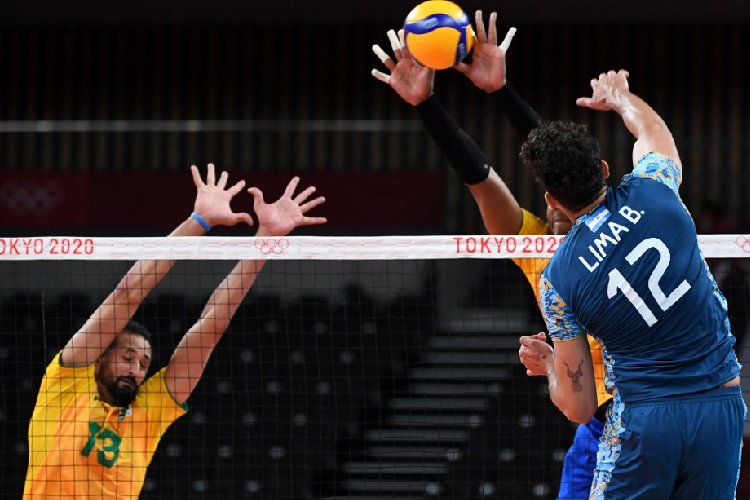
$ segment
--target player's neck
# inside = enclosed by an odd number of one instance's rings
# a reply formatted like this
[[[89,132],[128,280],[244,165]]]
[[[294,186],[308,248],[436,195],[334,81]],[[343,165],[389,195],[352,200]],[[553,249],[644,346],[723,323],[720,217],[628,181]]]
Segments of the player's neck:
[[[581,209],[574,212],[566,213],[571,221],[575,221],[580,217],[586,214],[605,199],[607,195],[607,190],[605,189],[595,200]]]

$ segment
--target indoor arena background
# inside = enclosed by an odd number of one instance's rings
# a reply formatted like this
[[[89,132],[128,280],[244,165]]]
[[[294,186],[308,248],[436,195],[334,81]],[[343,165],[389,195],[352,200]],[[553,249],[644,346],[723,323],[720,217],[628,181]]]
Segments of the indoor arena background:
[[[194,194],[188,167],[212,162],[275,198],[294,174],[328,199],[320,211],[329,224],[294,234],[330,236],[481,234],[484,227],[473,199],[426,134],[415,111],[369,72],[382,66],[370,48],[376,43],[389,50],[386,30],[398,27],[416,2],[260,1],[113,2],[31,0],[0,4],[0,237],[47,236],[163,236],[190,213]],[[388,334],[356,348],[363,354],[371,347],[381,353],[380,365],[350,363],[347,374],[331,373],[347,390],[317,387],[319,414],[276,415],[260,410],[280,398],[266,373],[226,371],[216,362],[191,407],[192,417],[177,422],[164,438],[151,467],[142,498],[317,498],[376,495],[366,486],[374,481],[390,485],[382,496],[405,498],[554,498],[560,455],[572,437],[572,428],[550,403],[539,380],[527,380],[514,356],[517,336],[541,327],[529,285],[509,261],[481,261],[446,270],[433,262],[369,270],[401,276],[413,295],[364,296],[360,282],[331,294],[256,295],[246,304],[242,327],[258,333],[239,346],[226,342],[214,357],[229,359],[257,340],[257,356],[293,356],[295,348],[279,353],[278,329],[314,334],[323,317],[331,330],[354,317],[364,331],[388,323]],[[589,80],[607,69],[629,69],[631,89],[654,107],[672,129],[685,169],[681,194],[702,233],[750,233],[747,193],[750,150],[750,5],[746,2],[528,0],[524,2],[460,2],[467,12],[497,10],[499,32],[519,28],[508,54],[508,78],[544,119],[569,119],[589,124],[617,181],[631,168],[632,138],[616,115],[577,109],[574,98],[590,94]],[[44,365],[107,291],[72,277],[77,266],[43,267],[58,278],[45,292],[38,267],[0,262],[0,406],[0,480],[4,498],[20,498],[27,459],[26,428]],[[387,448],[385,422],[398,423],[399,412],[410,405],[400,386],[440,361],[452,347],[440,312],[453,305],[484,318],[502,318],[503,332],[477,326],[472,334],[477,362],[485,383],[502,375],[504,389],[466,403],[465,432],[454,434],[440,461],[424,466],[413,452],[410,472],[369,466],[363,457],[368,444]],[[450,69],[437,74],[435,90],[455,120],[474,138],[523,206],[543,215],[543,193],[521,167],[518,141],[494,98],[473,87],[465,77]],[[173,285],[140,312],[170,336],[192,320],[210,288]],[[747,363],[748,260],[712,262],[728,296],[741,360]],[[244,426],[260,420],[258,435],[221,430],[215,408],[232,408]],[[258,391],[257,398],[236,399],[224,384],[233,377],[264,381],[245,391]],[[332,366],[353,353],[345,342],[329,346],[330,360],[308,351],[308,358]],[[226,270],[222,264],[208,263],[187,283],[214,283]],[[286,448],[266,438],[287,424],[305,436],[290,434]],[[126,270],[122,262],[85,270],[111,277]],[[448,428],[456,402],[435,403]],[[436,276],[456,278],[455,288],[442,289],[429,281]],[[738,498],[750,498],[749,469],[741,477]],[[231,228],[211,234],[249,236],[254,230]],[[35,336],[40,330],[54,332],[41,350]],[[419,482],[422,491],[399,489],[398,481]],[[499,360],[486,367],[481,352],[494,352]],[[531,447],[543,447],[544,463],[536,463]],[[232,206],[250,210],[249,197]]]

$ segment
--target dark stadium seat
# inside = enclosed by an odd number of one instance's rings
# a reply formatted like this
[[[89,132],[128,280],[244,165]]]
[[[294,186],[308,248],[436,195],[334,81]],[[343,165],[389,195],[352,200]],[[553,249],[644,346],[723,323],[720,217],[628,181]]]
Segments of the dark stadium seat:
[[[248,296],[239,307],[230,324],[230,330],[237,332],[258,332],[262,331],[271,332],[286,331],[286,308],[280,297],[273,295],[254,294],[252,290]]]
[[[331,305],[328,299],[323,296],[303,296],[288,305],[287,310],[288,331],[295,333],[314,334],[320,334],[329,333],[331,326]],[[312,337],[305,336],[305,340]]]
[[[58,341],[61,347],[65,344],[70,337],[79,329],[92,313],[96,305],[90,304],[89,296],[85,293],[73,292],[67,292],[62,294],[54,301],[45,306],[45,321],[48,334],[53,334]]]
[[[151,334],[151,342],[154,353],[154,362],[160,366],[165,365],[182,337],[187,331],[198,319],[202,306],[187,299],[183,294],[175,293],[161,293],[152,297],[148,297],[135,314],[134,319],[144,325]]]
[[[456,497],[477,497],[501,500],[520,498],[530,498],[549,500],[556,498],[558,488],[562,456],[572,441],[574,428],[551,402],[548,396],[539,390],[539,382],[515,370],[515,374],[510,382],[515,384],[504,384],[503,389],[483,414],[481,421],[471,427],[469,440],[452,465],[451,474],[452,494]]]
[[[54,349],[58,348],[58,343],[54,338],[48,339],[45,328],[45,310],[42,295],[35,292],[19,292],[4,298],[0,305],[0,363],[3,379],[17,381],[16,377],[28,376],[41,377],[49,359],[47,348]]]
[[[44,328],[44,307],[42,295],[38,292],[28,291],[22,291],[6,297],[0,303],[0,334],[4,333],[33,334],[40,334]]]

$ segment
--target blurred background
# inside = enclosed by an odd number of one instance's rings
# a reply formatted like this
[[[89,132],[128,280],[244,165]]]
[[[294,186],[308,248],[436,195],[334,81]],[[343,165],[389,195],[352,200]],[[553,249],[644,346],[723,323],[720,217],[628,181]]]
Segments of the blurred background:
[[[291,174],[299,174],[328,197],[326,233],[475,233],[483,230],[479,216],[459,179],[450,171],[425,132],[414,110],[369,73],[381,64],[369,49],[374,42],[388,49],[386,29],[399,27],[415,2],[258,1],[111,2],[30,0],[0,4],[0,169],[2,173],[0,231],[14,235],[55,231],[144,235],[164,233],[191,208],[192,194],[188,165],[212,162],[275,195]],[[508,77],[544,119],[574,119],[590,125],[618,179],[631,168],[631,137],[615,115],[576,109],[575,98],[589,93],[589,80],[603,70],[625,68],[631,72],[631,88],[663,115],[673,132],[687,169],[682,195],[694,214],[721,219],[723,230],[747,231],[750,216],[744,202],[750,129],[747,86],[750,7],[745,1],[582,1],[536,0],[532,2],[464,2],[466,12],[497,10],[500,33],[514,25],[519,29],[508,56]],[[542,211],[541,193],[519,165],[517,140],[494,101],[452,69],[438,73],[435,90],[460,125],[477,141],[524,206]]]
[[[1,0],[0,5],[0,237],[40,235],[141,236],[165,235],[191,212],[194,192],[188,166],[213,163],[276,199],[294,174],[328,199],[315,213],[328,217],[328,225],[297,231],[297,235],[481,234],[485,231],[471,196],[428,137],[414,109],[369,73],[382,66],[370,49],[375,42],[388,51],[387,29],[398,29],[416,1],[177,1]],[[330,267],[291,270],[272,266],[231,327],[253,334],[223,343],[191,404],[197,411],[174,425],[159,450],[144,490],[143,498],[367,498],[555,498],[560,462],[574,430],[551,405],[540,380],[527,380],[516,361],[517,335],[540,327],[533,296],[522,275],[507,261],[363,265],[356,272]],[[607,69],[629,69],[631,89],[650,103],[672,128],[685,168],[681,193],[701,233],[750,233],[747,159],[750,155],[750,3],[743,0],[535,0],[459,2],[466,12],[498,10],[498,32],[519,28],[508,54],[508,78],[543,118],[584,122],[599,139],[615,185],[632,167],[632,138],[616,115],[577,109],[574,98],[590,94],[589,80]],[[0,258],[0,306],[4,436],[1,480],[18,499],[25,469],[24,433],[44,366],[128,268],[123,264],[9,264]],[[521,167],[518,140],[496,101],[451,69],[436,74],[435,90],[453,117],[475,140],[525,208],[544,214],[543,193]],[[209,263],[202,267],[181,269],[138,314],[158,336],[164,361],[225,267]],[[746,357],[747,261],[710,262],[729,300],[742,359]],[[312,280],[333,273],[344,278],[324,290]],[[239,195],[232,207],[251,212],[251,196]],[[211,234],[252,235],[253,229],[236,227]],[[312,332],[319,341],[311,346],[301,339]],[[417,429],[425,421],[442,435]],[[385,284],[372,276],[399,276]],[[743,483],[738,498],[750,498]]]

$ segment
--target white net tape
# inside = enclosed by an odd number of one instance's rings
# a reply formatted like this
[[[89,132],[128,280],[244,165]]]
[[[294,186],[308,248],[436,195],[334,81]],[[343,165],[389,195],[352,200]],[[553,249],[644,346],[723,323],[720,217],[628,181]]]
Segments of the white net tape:
[[[474,258],[485,259],[535,258],[552,256],[564,237],[545,235],[532,236],[442,235],[438,236],[327,237],[290,236],[281,238],[227,237],[132,237],[128,238],[92,237],[50,237],[0,238],[0,261],[51,260],[127,260],[150,259],[205,260],[275,259],[286,260],[402,260]],[[737,258],[750,257],[750,235],[726,234],[722,235],[699,235],[699,245],[706,258]]]

